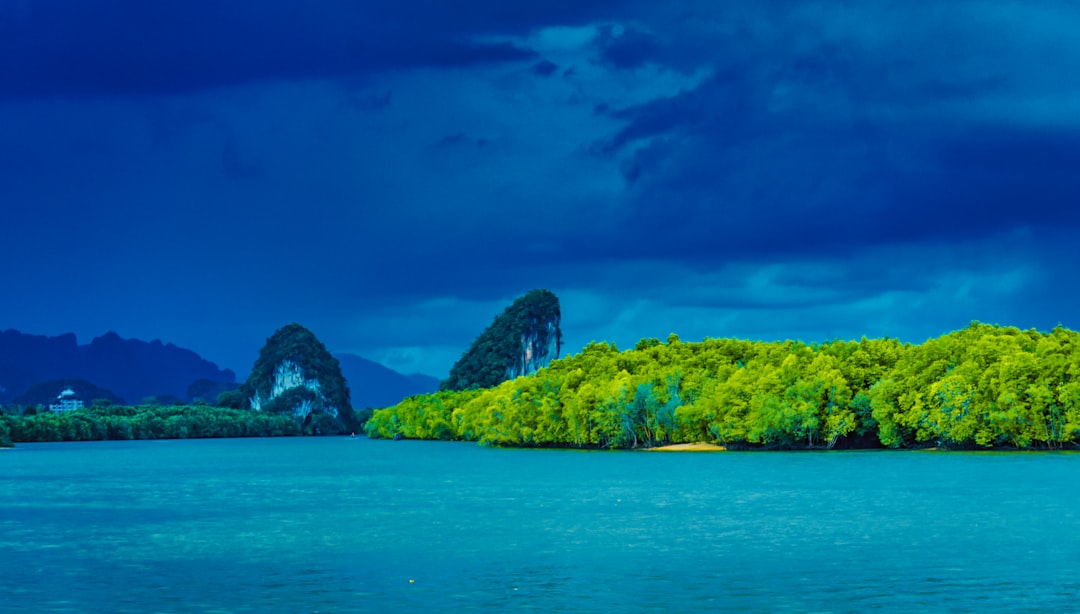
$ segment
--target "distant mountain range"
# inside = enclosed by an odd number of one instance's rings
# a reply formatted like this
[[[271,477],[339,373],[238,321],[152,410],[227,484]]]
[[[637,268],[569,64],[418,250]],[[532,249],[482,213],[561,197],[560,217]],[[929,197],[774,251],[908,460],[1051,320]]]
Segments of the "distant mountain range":
[[[409,396],[434,392],[439,389],[440,382],[437,378],[421,374],[403,375],[378,363],[354,354],[340,353],[333,356],[338,359],[342,373],[350,389],[350,393],[354,409],[381,408],[397,404],[403,399]]]
[[[87,402],[100,398],[133,404],[152,396],[161,402],[188,402],[197,396],[213,403],[218,392],[239,386],[234,373],[200,357],[196,352],[157,340],[147,342],[136,339],[123,339],[113,331],[96,338],[88,344],[79,345],[74,333],[51,337],[7,330],[0,333],[0,404],[44,404],[56,396],[64,385],[70,385],[94,398],[84,398]],[[336,354],[351,394],[354,409],[386,407],[397,403],[408,396],[436,391],[439,386],[439,379],[421,374],[404,375],[355,354]]]
[[[80,346],[74,333],[54,337],[26,334],[11,329],[0,333],[0,402],[9,403],[39,383],[54,380],[84,380],[111,393],[129,403],[137,403],[150,396],[163,400],[188,401],[188,387],[197,380],[233,384],[236,378],[232,370],[223,370],[192,351],[156,340],[149,342],[133,339],[123,339],[113,331],[94,339],[88,344]]]

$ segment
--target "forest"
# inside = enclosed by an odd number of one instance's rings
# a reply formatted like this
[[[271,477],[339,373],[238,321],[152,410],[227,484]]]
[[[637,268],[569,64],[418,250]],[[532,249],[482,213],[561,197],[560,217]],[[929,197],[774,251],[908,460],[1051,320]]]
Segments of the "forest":
[[[1022,448],[1051,449],[1076,447],[1080,439],[1080,334],[1059,326],[1048,333],[972,322],[971,326],[916,345],[886,338],[806,344],[798,341],[766,342],[719,338],[684,344],[675,334],[665,341],[644,338],[633,350],[621,351],[608,343],[592,343],[575,355],[556,360],[534,374],[509,380],[491,388],[441,392],[411,397],[396,406],[375,411],[365,428],[370,437],[463,440],[502,446],[546,446],[592,448],[643,448],[675,443],[712,442],[734,449],[821,449],[860,447]]]
[[[37,442],[232,437],[283,436],[301,435],[303,426],[290,415],[202,405],[163,406],[149,405],[130,406],[94,405],[71,411],[61,412],[42,411],[26,413],[22,415],[0,414],[0,444],[16,442]]]

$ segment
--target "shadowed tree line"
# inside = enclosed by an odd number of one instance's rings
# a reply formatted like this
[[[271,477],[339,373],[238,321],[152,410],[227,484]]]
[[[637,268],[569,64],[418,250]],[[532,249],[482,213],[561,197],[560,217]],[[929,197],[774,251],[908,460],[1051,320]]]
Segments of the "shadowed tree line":
[[[57,413],[49,411],[36,412],[32,410],[23,415],[0,415],[0,437],[7,429],[11,442],[35,442],[203,438],[301,435],[301,426],[292,416],[227,408],[195,405],[187,406],[163,406],[151,405],[129,406],[97,405],[76,410]]]
[[[1048,333],[975,323],[968,327],[915,346],[890,339],[867,339],[816,344],[709,339],[699,343],[683,343],[673,334],[665,344],[656,339],[643,339],[633,350],[621,352],[607,343],[592,343],[577,355],[558,360],[533,375],[510,380],[491,388],[411,397],[394,407],[376,411],[365,428],[371,436],[467,440],[496,445],[628,448],[703,441],[739,448],[927,447],[976,448],[998,447],[1043,448],[1075,447],[1080,439],[1080,334],[1060,327]]]

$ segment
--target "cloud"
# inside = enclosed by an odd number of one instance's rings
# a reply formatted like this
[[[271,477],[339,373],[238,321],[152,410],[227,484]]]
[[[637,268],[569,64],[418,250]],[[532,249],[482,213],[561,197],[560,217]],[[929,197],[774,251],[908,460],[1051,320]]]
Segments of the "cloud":
[[[392,90],[386,90],[382,92],[357,91],[348,93],[342,100],[342,104],[355,110],[364,111],[375,111],[384,109],[392,103]]]
[[[686,341],[718,336],[757,339],[800,339],[807,342],[889,336],[915,343],[964,326],[973,319],[1048,330],[1061,319],[1060,309],[1031,310],[1031,300],[1041,300],[1049,278],[1061,273],[1051,259],[1032,255],[1031,241],[1051,243],[1055,252],[1070,243],[1065,236],[1035,238],[1021,233],[986,241],[966,242],[929,249],[924,247],[876,248],[861,252],[857,261],[837,258],[801,258],[700,269],[672,267],[659,262],[624,263],[599,278],[597,283],[558,288],[563,305],[567,350],[574,353],[590,340],[611,340],[624,350],[643,337],[663,337],[674,331]],[[1060,305],[1060,295],[1044,303]]]
[[[242,158],[238,152],[234,142],[230,141],[225,144],[222,153],[222,171],[228,178],[239,180],[258,178],[262,173],[258,165]]]
[[[618,165],[627,188],[610,234],[624,240],[610,243],[614,254],[705,262],[751,261],[774,254],[851,256],[868,247],[986,238],[1018,228],[1075,227],[1079,216],[1071,205],[1080,194],[1068,177],[1080,150],[1080,132],[1063,113],[1078,100],[1073,87],[1054,84],[1019,46],[1044,34],[1069,51],[1067,63],[1080,59],[1080,48],[1047,19],[1024,15],[1015,31],[999,36],[996,26],[1020,14],[1019,7],[979,14],[975,5],[962,3],[928,17],[916,17],[884,3],[871,3],[852,10],[827,2],[786,11],[736,11],[720,20],[682,19],[687,28],[677,33],[663,20],[651,21],[647,43],[617,67],[634,68],[657,62],[675,67],[706,65],[711,76],[692,88],[619,107],[599,106],[601,114],[623,125],[592,144],[589,151]],[[604,54],[612,43],[633,30],[611,27],[598,37]]]
[[[552,75],[558,68],[558,66],[549,60],[543,60],[533,65],[533,72],[538,75],[546,77]]]
[[[660,50],[660,43],[657,37],[644,30],[634,27],[628,28],[620,24],[614,24],[601,29],[595,42],[601,49],[600,57],[606,62],[619,69],[634,69],[655,60]]]
[[[0,57],[6,58],[4,77],[0,82],[0,98],[107,96],[138,96],[180,93],[269,79],[345,78],[375,71],[422,66],[462,66],[480,63],[530,60],[533,52],[508,43],[479,41],[485,25],[468,21],[482,5],[448,11],[430,2],[412,2],[407,6],[318,0],[301,8],[290,2],[270,1],[253,8],[197,0],[172,4],[145,3],[128,0],[106,0],[89,4],[72,0],[49,0],[34,3],[27,11],[0,8]]]
[[[432,147],[439,148],[452,148],[465,146],[479,148],[483,148],[491,144],[487,139],[469,136],[461,132],[457,132],[452,134],[444,136],[435,143]]]
[[[32,326],[47,295],[40,280],[98,297],[77,311],[49,315],[91,337],[111,328],[201,349],[238,339],[226,365],[242,371],[271,331],[293,320],[313,328],[333,351],[349,351],[440,376],[496,313],[528,289],[547,286],[563,298],[568,351],[603,338],[627,348],[643,336],[805,338],[893,335],[916,341],[977,319],[1040,326],[1065,318],[1078,296],[1068,286],[1080,191],[1071,177],[1080,163],[1079,86],[1060,77],[1080,65],[1072,5],[959,2],[921,12],[893,2],[737,3],[553,2],[524,5],[491,0],[262,3],[257,11],[198,0],[169,6],[123,0],[44,0],[0,7],[0,134],[0,200],[6,204],[0,234],[11,253],[34,255],[31,265],[3,269],[14,326],[48,334],[68,329]],[[39,249],[60,237],[94,244],[73,253]]]

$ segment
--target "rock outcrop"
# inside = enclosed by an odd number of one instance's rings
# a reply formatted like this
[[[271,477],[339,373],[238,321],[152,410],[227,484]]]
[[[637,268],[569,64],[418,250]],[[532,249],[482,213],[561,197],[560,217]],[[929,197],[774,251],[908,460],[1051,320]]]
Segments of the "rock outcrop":
[[[442,383],[441,390],[462,390],[493,387],[506,380],[532,373],[548,364],[551,359],[559,357],[562,342],[560,305],[557,296],[548,290],[541,289],[532,291],[514,301],[473,343],[451,370],[449,378]]]
[[[316,424],[315,430],[325,430],[328,423],[341,424],[351,412],[350,395],[338,362],[312,333],[301,325],[293,323],[281,328],[270,337],[262,349],[249,377],[239,391],[246,407],[256,410],[292,415],[305,425]]]

